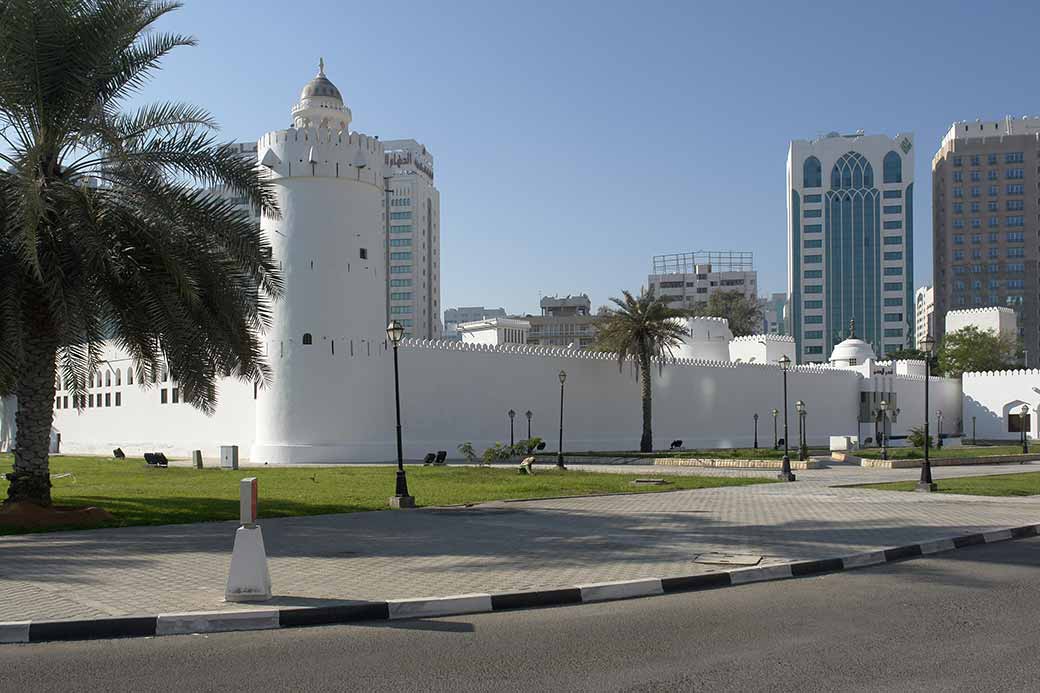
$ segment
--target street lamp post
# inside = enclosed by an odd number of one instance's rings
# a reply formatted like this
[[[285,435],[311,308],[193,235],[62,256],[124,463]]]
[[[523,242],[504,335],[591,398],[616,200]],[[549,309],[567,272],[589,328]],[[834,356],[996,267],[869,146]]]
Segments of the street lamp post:
[[[779,409],[773,408],[771,412],[773,420],[774,428],[774,440],[773,449],[777,450],[779,445],[778,443],[777,418],[779,414]]]
[[[753,448],[757,450],[758,448],[758,443],[757,430],[759,417],[759,413],[754,413],[753,417],[754,423],[754,435]]]
[[[972,446],[977,445],[976,432],[976,416],[972,416]]]
[[[930,442],[929,419],[928,415],[929,411],[930,356],[926,356],[925,362],[926,366],[924,401],[924,457],[921,469],[920,480],[915,490],[922,492],[935,492],[937,487],[932,478],[929,454]],[[934,338],[929,333],[922,341],[922,345],[926,354],[930,355],[935,344]]]
[[[881,448],[881,460],[888,460],[887,437],[887,401],[882,400],[879,405],[879,417],[881,420],[881,432],[879,433]]]
[[[525,413],[527,421],[527,439],[530,440],[532,436],[531,435],[531,422],[533,415],[532,411],[528,410]]]
[[[942,410],[937,410],[937,434],[936,449],[940,449],[943,447],[942,434],[942,425],[943,417]]]
[[[567,376],[565,371],[561,370],[558,375],[560,383],[560,412],[559,435],[559,440],[557,460],[557,467],[561,469],[566,469],[564,462],[563,451],[563,432],[564,410],[564,386]]]
[[[795,405],[799,422],[798,444],[799,452],[799,461],[805,461],[804,452],[804,419],[805,405],[802,400],[797,400]]]
[[[396,484],[395,495],[389,499],[391,507],[400,508],[415,508],[414,498],[408,493],[406,475],[403,465],[402,430],[401,423],[399,383],[398,348],[404,334],[404,329],[399,321],[393,320],[387,326],[386,333],[393,346],[394,378],[395,392],[397,458],[398,467],[396,475]]]
[[[515,410],[510,409],[508,412],[508,416],[510,421],[510,446],[513,447],[515,443],[514,436],[514,421],[516,413]]]
[[[784,455],[782,459],[782,468],[778,478],[784,481],[792,482],[797,479],[791,470],[789,452],[788,404],[787,395],[787,373],[791,363],[791,359],[784,354],[778,361],[783,377],[783,400],[784,408],[783,412],[784,426]]]
[[[1021,430],[1022,454],[1028,454],[1029,451],[1028,446],[1027,435],[1029,407],[1027,404],[1023,404],[1021,410],[1020,428]]]

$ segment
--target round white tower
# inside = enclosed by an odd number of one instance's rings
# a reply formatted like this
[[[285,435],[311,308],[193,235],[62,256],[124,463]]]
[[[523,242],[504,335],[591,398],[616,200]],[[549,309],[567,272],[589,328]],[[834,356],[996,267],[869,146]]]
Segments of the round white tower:
[[[696,360],[719,361],[728,362],[730,358],[729,351],[729,344],[733,337],[726,318],[697,316],[679,319],[690,334],[682,340],[682,344],[675,350],[674,355],[680,358],[687,358]]]
[[[286,293],[273,307],[273,328],[266,336],[267,359],[273,373],[273,383],[257,392],[257,433],[250,460],[271,463],[312,463],[390,460],[393,456],[392,370],[385,334],[384,213],[383,147],[377,139],[347,130],[352,116],[335,85],[325,76],[323,60],[316,75],[302,90],[299,102],[292,108],[294,127],[265,134],[258,142],[258,156],[263,171],[275,185],[281,218],[262,217],[261,226],[273,247],[273,257],[282,272]]]

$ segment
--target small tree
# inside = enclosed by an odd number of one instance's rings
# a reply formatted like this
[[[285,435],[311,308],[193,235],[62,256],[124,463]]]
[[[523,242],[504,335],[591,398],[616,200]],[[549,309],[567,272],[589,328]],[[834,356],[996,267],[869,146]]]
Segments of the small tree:
[[[942,341],[938,354],[938,363],[942,373],[949,377],[959,378],[964,372],[1006,370],[1017,367],[1016,355],[1019,351],[1017,341],[1008,335],[991,330],[982,330],[975,326],[968,326],[954,332],[946,334]]]
[[[756,298],[749,298],[737,291],[720,291],[710,295],[706,302],[695,307],[691,312],[698,316],[727,318],[732,334],[736,337],[760,333],[763,327],[763,312],[761,303]]]
[[[457,446],[459,452],[468,463],[472,464],[478,462],[479,459],[475,452],[474,448],[471,442],[467,441]]]

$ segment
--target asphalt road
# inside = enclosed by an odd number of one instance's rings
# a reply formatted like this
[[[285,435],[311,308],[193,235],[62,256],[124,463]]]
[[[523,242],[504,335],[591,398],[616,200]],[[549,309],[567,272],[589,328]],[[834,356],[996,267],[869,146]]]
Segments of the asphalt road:
[[[527,690],[540,691],[725,691],[1037,691],[1040,682],[1040,538],[963,549],[936,557],[825,576],[604,604],[393,623],[144,639],[0,646],[0,691],[335,691],[453,691]]]

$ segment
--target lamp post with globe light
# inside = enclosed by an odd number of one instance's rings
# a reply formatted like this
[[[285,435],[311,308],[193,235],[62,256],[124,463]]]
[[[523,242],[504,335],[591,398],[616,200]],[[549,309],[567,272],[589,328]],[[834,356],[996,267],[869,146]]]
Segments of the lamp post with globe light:
[[[558,375],[560,386],[560,412],[559,435],[559,440],[557,460],[557,467],[561,469],[565,469],[563,453],[563,432],[564,410],[564,386],[567,376],[565,371],[561,370]]]
[[[532,436],[531,435],[531,423],[533,415],[533,411],[527,410],[525,414],[527,421],[527,439],[530,440]]]
[[[403,461],[402,433],[399,382],[398,347],[404,336],[404,328],[398,320],[392,320],[386,328],[386,334],[393,347],[395,407],[396,413],[396,428],[397,468],[395,495],[389,499],[391,506],[397,508],[410,508],[415,507],[414,497],[409,495]]]
[[[782,372],[783,380],[783,400],[784,408],[783,412],[784,426],[784,455],[782,459],[782,468],[778,478],[784,481],[792,482],[797,479],[791,470],[789,452],[788,402],[787,397],[787,374],[791,364],[791,359],[785,354],[777,361]]]
[[[879,405],[881,424],[881,431],[879,434],[881,446],[881,460],[888,460],[887,438],[887,411],[888,405],[887,401],[882,400]]]
[[[930,372],[931,356],[926,356],[925,360],[926,368],[924,399],[924,455],[920,477],[916,490],[922,492],[935,492],[937,487],[932,478],[930,459],[929,395]],[[921,341],[925,355],[930,355],[935,344],[934,338],[929,334]]]
[[[754,423],[754,429],[753,448],[757,450],[758,448],[758,439],[757,434],[759,415],[758,413],[754,413],[753,417]]]
[[[507,413],[510,421],[510,447],[513,447],[515,443],[514,436],[514,421],[516,413],[515,410],[510,409]]]
[[[777,423],[777,418],[779,414],[779,409],[773,408],[771,412],[773,420],[774,428],[774,442],[773,449],[777,450],[779,446],[778,440]]]
[[[1021,408],[1021,413],[1020,424],[1021,434],[1022,454],[1029,454],[1027,435],[1029,407],[1028,404],[1023,404]]]

